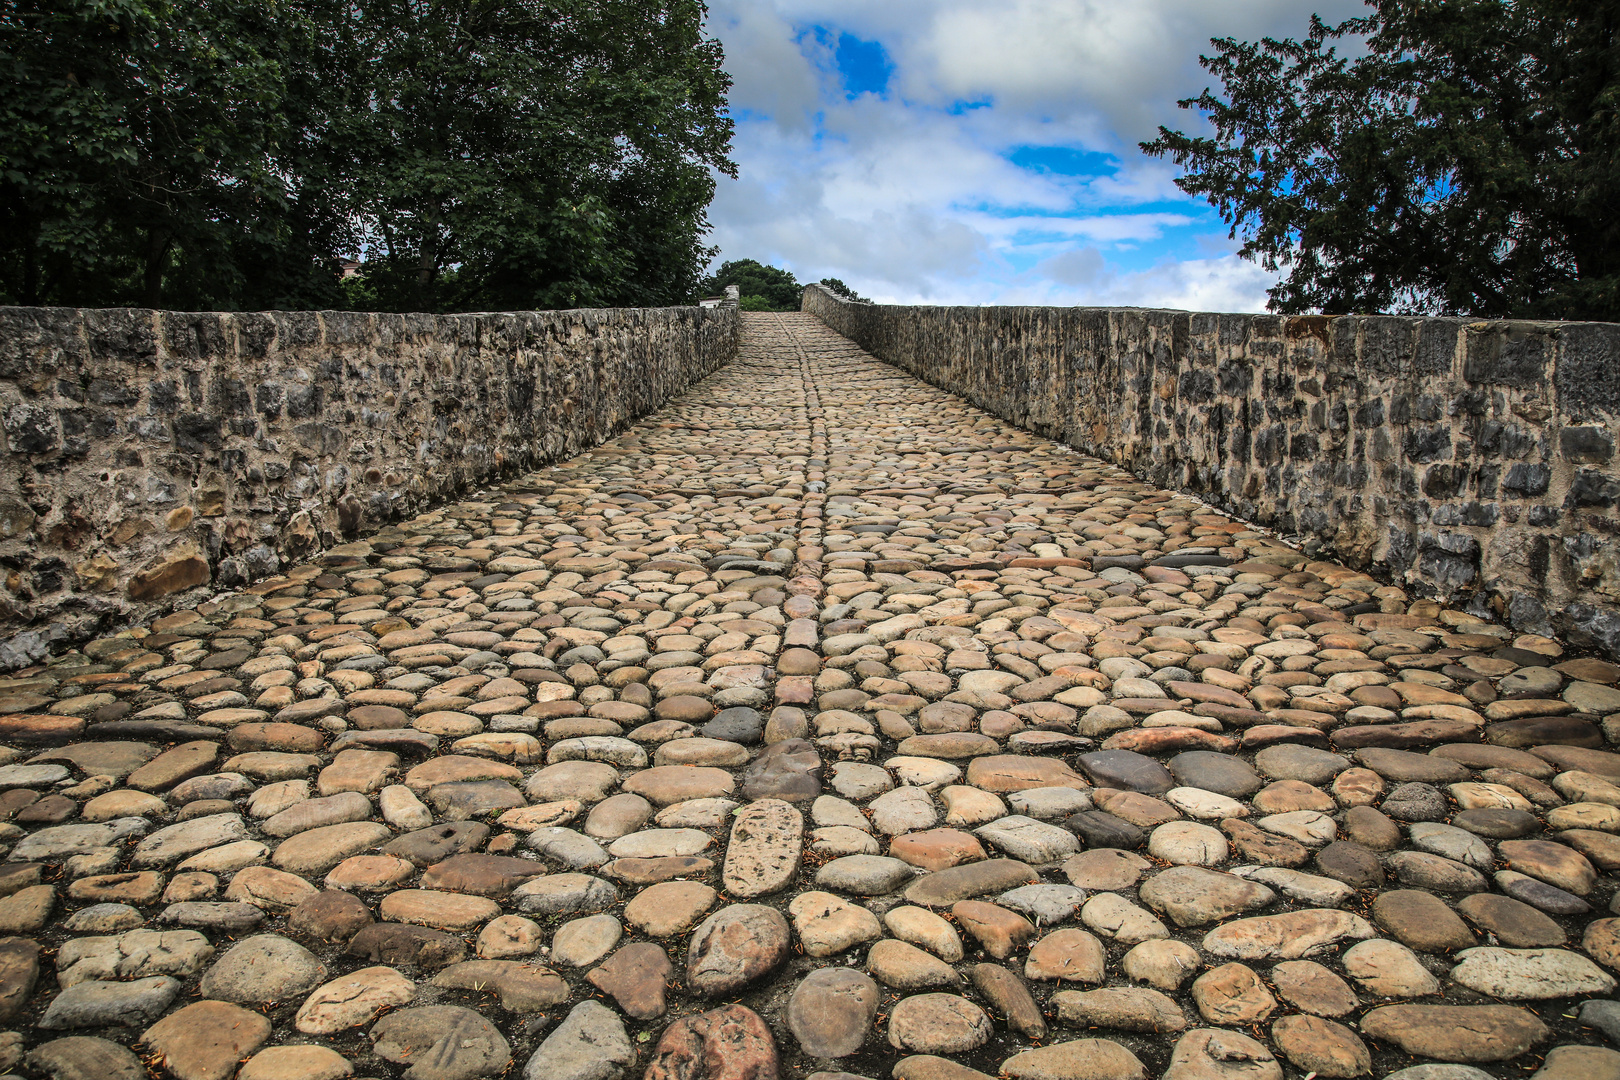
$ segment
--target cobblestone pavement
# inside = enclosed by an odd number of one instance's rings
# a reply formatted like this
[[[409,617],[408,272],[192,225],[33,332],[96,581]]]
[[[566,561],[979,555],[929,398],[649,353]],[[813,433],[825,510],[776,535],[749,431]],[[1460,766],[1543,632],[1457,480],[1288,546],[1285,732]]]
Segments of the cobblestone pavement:
[[[528,1080],[766,1080],[834,1071],[904,1080],[1325,1077],[1396,1074],[1408,1080],[1620,1076],[1615,871],[1620,855],[1620,668],[1419,600],[1005,424],[869,358],[807,316],[747,315],[741,359],[606,447],[326,554],[321,562],[102,641],[0,683],[0,828],[9,851],[0,879],[0,1071],[61,1080],[333,1080],[346,1075],[461,1080],[521,1073]]]

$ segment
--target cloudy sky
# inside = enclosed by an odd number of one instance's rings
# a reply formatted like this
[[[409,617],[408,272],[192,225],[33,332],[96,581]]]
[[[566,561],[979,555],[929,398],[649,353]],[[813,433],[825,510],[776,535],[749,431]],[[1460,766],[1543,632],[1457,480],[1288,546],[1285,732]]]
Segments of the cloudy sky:
[[[1142,305],[1230,311],[1263,311],[1268,275],[1232,255],[1237,246],[1212,208],[1173,187],[1175,168],[1136,149],[1162,123],[1185,131],[1203,124],[1198,114],[1176,109],[1175,100],[1195,95],[1211,82],[1197,61],[1211,37],[1301,36],[1314,9],[1333,22],[1364,10],[1356,0],[780,0],[710,0],[710,29],[726,46],[739,179],[721,178],[711,214],[722,258],[751,258],[789,268],[803,281],[837,276],[864,295],[886,302]]]

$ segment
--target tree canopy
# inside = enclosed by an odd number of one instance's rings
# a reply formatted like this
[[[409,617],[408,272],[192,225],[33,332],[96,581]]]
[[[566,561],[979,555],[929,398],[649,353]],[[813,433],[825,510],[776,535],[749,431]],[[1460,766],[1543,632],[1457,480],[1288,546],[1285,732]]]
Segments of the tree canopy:
[[[744,310],[769,311],[799,311],[804,286],[798,283],[791,272],[750,259],[725,261],[719,269],[702,280],[700,290],[705,295],[718,295],[731,285],[739,286],[740,306]]]
[[[1369,14],[1331,27],[1313,16],[1304,39],[1214,40],[1215,54],[1202,62],[1225,86],[1178,104],[1207,114],[1214,136],[1192,136],[1165,128],[1142,148],[1186,168],[1177,186],[1209,200],[1244,243],[1239,254],[1285,276],[1270,292],[1272,310],[1459,314],[1489,316],[1620,320],[1620,7],[1611,0],[1368,0]]]
[[[0,302],[226,308],[352,306],[399,310],[476,310],[675,303],[687,301],[712,250],[703,246],[716,171],[734,175],[720,45],[703,33],[704,5],[698,0],[16,0],[0,9],[0,64],[11,80],[0,110]],[[338,259],[364,254],[365,275],[339,284]]]
[[[859,303],[873,303],[868,299],[861,296],[839,279],[828,277],[820,280],[820,284],[836,295],[847,301]]]

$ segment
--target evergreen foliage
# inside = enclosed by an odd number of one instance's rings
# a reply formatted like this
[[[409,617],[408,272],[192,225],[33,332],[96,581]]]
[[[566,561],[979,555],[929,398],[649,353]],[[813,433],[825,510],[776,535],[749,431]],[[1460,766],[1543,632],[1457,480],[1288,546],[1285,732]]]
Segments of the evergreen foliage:
[[[1485,316],[1620,320],[1620,5],[1611,0],[1369,0],[1369,14],[1332,27],[1314,17],[1303,40],[1215,41],[1203,65],[1224,84],[1224,98],[1209,90],[1179,105],[1205,112],[1216,132],[1197,138],[1165,128],[1143,150],[1168,157],[1187,170],[1177,186],[1209,200],[1244,243],[1240,254],[1286,276],[1270,292],[1272,310],[1459,314]]]

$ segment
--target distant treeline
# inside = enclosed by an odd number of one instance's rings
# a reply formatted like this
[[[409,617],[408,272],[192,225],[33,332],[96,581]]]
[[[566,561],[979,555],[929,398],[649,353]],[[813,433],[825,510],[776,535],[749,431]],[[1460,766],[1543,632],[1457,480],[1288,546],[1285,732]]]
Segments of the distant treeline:
[[[739,306],[742,310],[761,311],[796,311],[800,309],[801,298],[805,285],[799,283],[790,271],[749,259],[725,261],[720,268],[702,280],[700,287],[704,295],[720,295],[727,286],[736,285],[739,290]],[[846,300],[863,303],[872,302],[857,294],[837,278],[823,278],[819,283]]]
[[[0,64],[8,82],[0,104],[0,303],[193,309],[350,308],[441,311],[685,303],[699,291],[715,171],[735,176],[721,46],[703,33],[704,3],[686,0],[13,0],[0,6]],[[363,275],[341,279],[340,260],[364,255]]]

